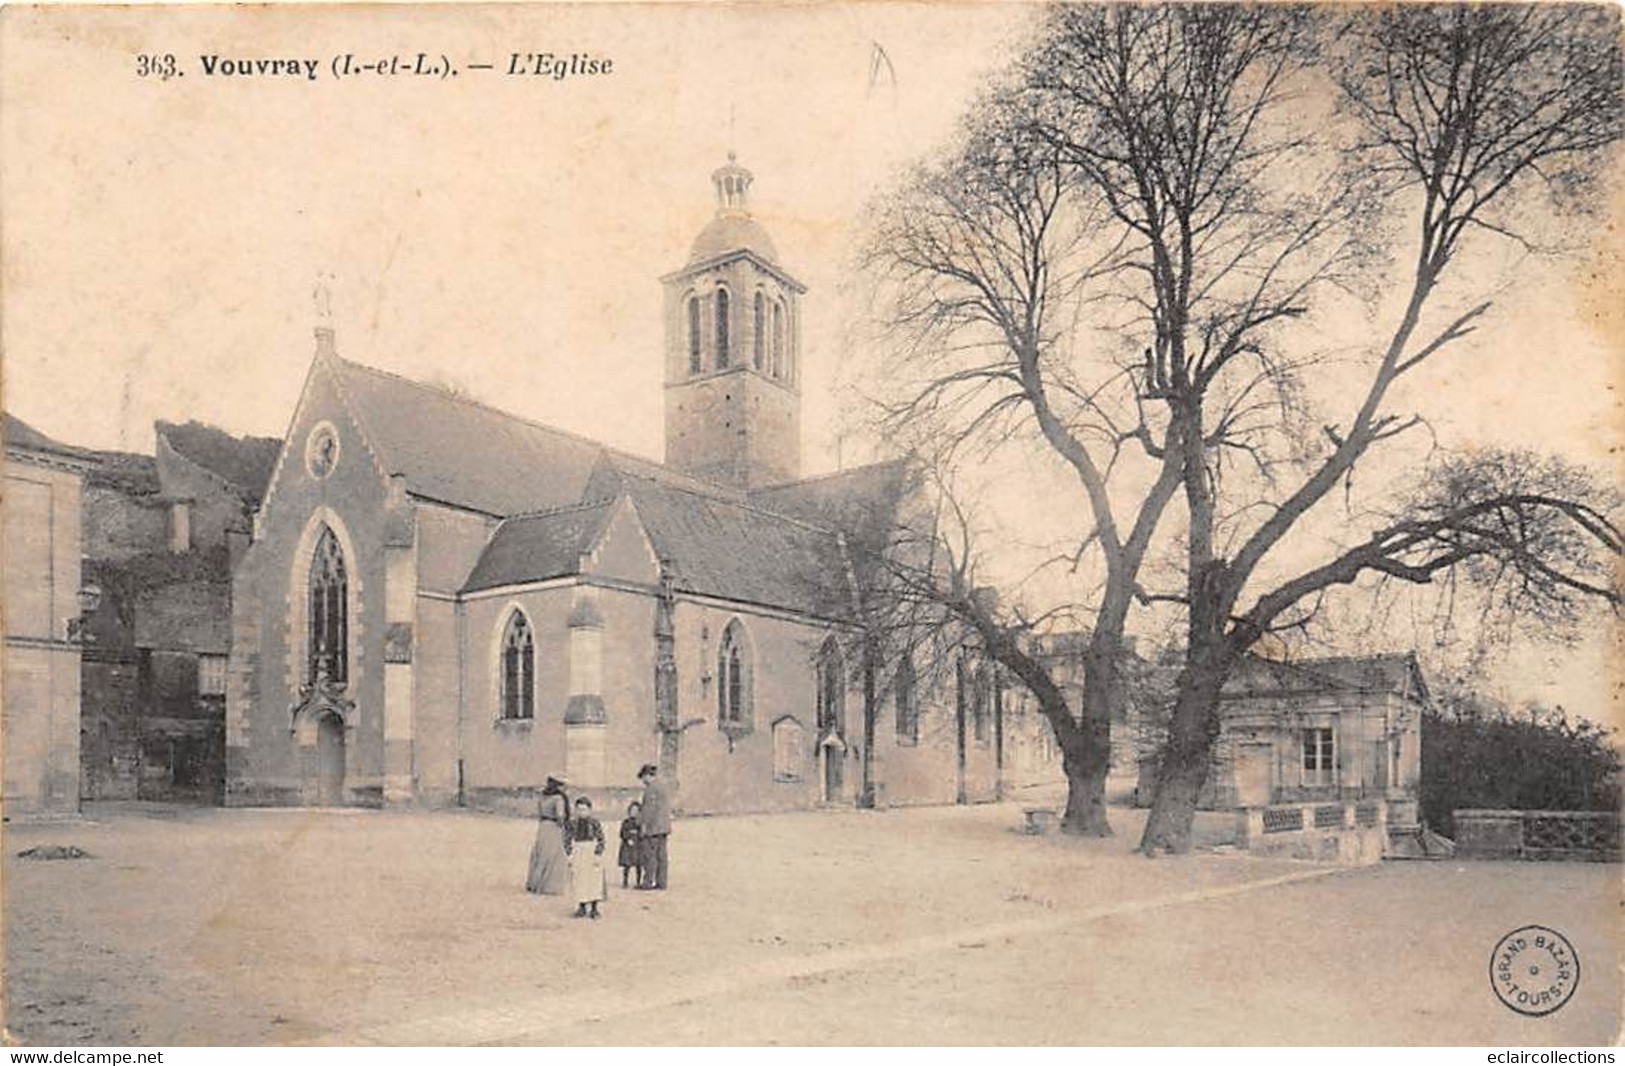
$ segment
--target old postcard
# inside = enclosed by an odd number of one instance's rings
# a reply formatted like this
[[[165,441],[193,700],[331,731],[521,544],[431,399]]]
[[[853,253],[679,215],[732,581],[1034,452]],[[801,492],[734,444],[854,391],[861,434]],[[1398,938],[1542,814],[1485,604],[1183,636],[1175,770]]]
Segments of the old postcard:
[[[1602,5],[759,4],[7,6],[0,10],[0,328],[4,417],[4,1021],[10,1042],[61,1047],[232,1045],[1611,1045],[1620,1035],[1620,627],[1625,99],[1620,10]]]

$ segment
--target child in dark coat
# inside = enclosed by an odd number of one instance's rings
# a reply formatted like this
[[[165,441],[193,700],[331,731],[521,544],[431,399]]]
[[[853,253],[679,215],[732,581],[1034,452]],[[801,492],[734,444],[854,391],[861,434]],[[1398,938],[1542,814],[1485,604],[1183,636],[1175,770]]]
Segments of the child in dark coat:
[[[618,860],[622,875],[623,888],[641,881],[641,830],[639,820],[642,804],[633,800],[628,806],[626,815],[621,822],[619,832],[620,841]]]

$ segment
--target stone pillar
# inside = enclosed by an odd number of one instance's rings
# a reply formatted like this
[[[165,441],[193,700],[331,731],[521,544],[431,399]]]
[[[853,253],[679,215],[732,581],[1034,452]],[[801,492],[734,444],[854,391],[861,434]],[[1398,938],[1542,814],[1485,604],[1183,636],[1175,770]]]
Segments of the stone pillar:
[[[674,796],[680,786],[680,760],[679,675],[675,652],[675,590],[676,576],[670,561],[662,559],[660,566],[660,592],[656,605],[653,630],[655,649],[655,726],[660,738],[658,757],[659,772]]]
[[[565,735],[565,773],[574,789],[594,789],[607,785],[605,748],[607,715],[602,696],[602,642],[604,621],[598,609],[596,590],[588,586],[577,586],[572,611],[568,619],[569,639],[569,695],[564,715]]]
[[[1236,819],[1235,833],[1237,846],[1245,850],[1257,844],[1263,836],[1263,808],[1238,808],[1235,813]]]
[[[416,554],[409,505],[405,497],[404,480],[399,474],[391,477],[388,532],[385,550],[384,702],[383,715],[384,757],[383,799],[387,806],[409,805],[415,797],[413,749],[415,607],[417,598]]]
[[[249,549],[234,570],[231,586],[231,642],[229,654],[225,714],[225,805],[252,803],[252,783],[249,765],[252,720],[260,697],[260,619],[264,607],[260,600],[256,577],[259,561],[256,553]]]

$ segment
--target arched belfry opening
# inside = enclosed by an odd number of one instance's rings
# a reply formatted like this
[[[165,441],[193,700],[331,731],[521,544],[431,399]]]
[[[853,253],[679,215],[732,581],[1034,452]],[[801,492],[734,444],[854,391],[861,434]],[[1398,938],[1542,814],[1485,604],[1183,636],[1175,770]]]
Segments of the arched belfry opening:
[[[712,173],[716,212],[694,240],[686,265],[662,279],[667,291],[666,460],[670,466],[712,480],[751,488],[793,480],[800,476],[800,394],[794,368],[799,339],[799,302],[806,288],[783,268],[774,241],[752,211],[753,174],[730,153],[727,162]]]

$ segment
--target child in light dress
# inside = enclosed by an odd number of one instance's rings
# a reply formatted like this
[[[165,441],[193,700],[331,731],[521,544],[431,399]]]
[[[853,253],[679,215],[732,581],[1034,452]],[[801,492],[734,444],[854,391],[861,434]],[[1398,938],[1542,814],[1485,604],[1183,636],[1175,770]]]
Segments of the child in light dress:
[[[564,845],[569,861],[571,891],[578,904],[574,917],[596,919],[600,918],[599,905],[607,897],[607,881],[602,860],[606,839],[601,823],[594,816],[590,799],[582,796],[575,802],[575,815],[566,827]]]

